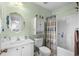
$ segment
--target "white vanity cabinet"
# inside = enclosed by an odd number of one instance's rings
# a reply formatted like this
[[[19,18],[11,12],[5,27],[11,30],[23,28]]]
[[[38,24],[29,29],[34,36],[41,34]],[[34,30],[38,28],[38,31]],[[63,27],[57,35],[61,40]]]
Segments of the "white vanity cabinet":
[[[33,49],[34,45],[32,44],[26,44],[28,45],[23,45],[19,47],[9,48],[6,55],[9,56],[33,56],[34,54],[34,47]]]
[[[34,42],[30,39],[28,39],[24,41],[19,43],[13,43],[12,45],[10,44],[4,44],[2,45],[2,49],[7,49],[7,52],[3,52],[2,51],[1,56],[33,56],[34,54]],[[5,45],[6,45],[6,46],[5,47]],[[3,48],[3,46],[4,46],[4,47]]]

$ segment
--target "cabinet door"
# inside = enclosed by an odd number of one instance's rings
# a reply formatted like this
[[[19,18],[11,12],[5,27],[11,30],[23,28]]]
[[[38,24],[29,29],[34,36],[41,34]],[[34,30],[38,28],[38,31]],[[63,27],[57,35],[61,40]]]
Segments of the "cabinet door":
[[[34,54],[34,45],[33,44],[30,44],[22,46],[22,56],[33,56]]]
[[[9,48],[7,52],[7,56],[21,56],[21,48],[19,47],[15,47],[13,48]]]

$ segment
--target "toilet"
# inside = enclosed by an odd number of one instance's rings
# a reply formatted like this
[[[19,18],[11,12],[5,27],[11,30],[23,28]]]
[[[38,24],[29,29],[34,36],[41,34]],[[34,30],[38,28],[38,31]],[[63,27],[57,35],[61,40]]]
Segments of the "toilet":
[[[34,39],[35,41],[35,46],[39,48],[39,56],[50,56],[51,52],[51,51],[48,47],[44,46],[42,46],[43,44],[43,38],[36,38]]]

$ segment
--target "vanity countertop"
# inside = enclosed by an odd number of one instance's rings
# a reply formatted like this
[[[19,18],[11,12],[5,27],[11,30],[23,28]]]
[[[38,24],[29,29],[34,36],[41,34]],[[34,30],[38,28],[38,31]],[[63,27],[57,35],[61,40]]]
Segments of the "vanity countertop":
[[[1,43],[1,49],[6,49],[18,46],[29,44],[33,43],[35,42],[31,39],[26,39],[27,40],[14,41],[16,42],[13,41],[9,42]]]

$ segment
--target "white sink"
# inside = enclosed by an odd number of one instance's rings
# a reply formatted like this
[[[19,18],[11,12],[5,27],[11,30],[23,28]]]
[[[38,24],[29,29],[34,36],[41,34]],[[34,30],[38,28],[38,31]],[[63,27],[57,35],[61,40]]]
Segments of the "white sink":
[[[15,41],[11,42],[13,41],[9,42],[1,43],[1,49],[5,49],[14,47],[26,44],[34,43],[34,41],[30,39],[27,39],[25,40],[16,41],[14,42]]]

